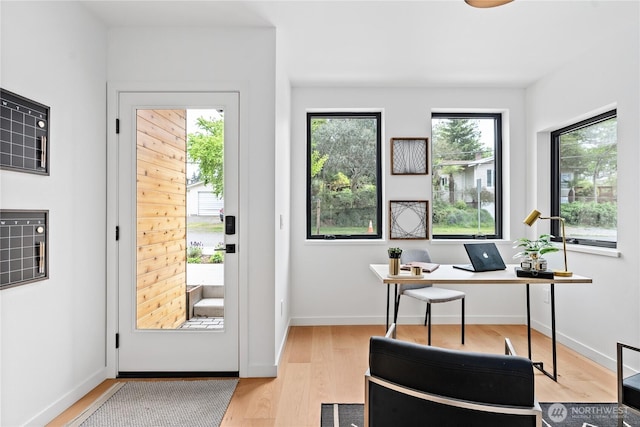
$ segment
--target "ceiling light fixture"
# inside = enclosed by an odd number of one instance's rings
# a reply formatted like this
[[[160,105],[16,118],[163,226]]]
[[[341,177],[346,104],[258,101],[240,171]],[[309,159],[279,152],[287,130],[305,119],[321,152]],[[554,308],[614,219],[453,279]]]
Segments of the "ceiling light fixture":
[[[490,8],[498,6],[504,5],[514,0],[465,0],[466,3],[471,6],[479,8]]]

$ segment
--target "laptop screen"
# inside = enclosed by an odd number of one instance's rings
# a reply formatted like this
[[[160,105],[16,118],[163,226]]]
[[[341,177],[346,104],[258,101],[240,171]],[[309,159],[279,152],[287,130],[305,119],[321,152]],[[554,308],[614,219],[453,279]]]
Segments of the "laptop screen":
[[[497,248],[494,243],[475,243],[473,244],[464,244],[466,250],[470,260],[474,268],[474,271],[486,271],[503,270],[507,268]]]

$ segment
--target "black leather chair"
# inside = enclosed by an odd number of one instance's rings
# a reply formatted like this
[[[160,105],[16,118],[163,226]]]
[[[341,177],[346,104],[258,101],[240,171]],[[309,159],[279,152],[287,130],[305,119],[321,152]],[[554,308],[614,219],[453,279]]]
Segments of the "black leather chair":
[[[534,396],[534,376],[532,362],[527,358],[516,356],[487,354],[443,349],[389,338],[392,334],[385,337],[371,337],[370,342],[369,369],[365,376],[365,426],[373,427],[382,426],[406,427],[423,426],[478,426],[533,427],[542,425],[542,415],[540,407]]]
[[[623,349],[640,353],[640,348],[633,347],[629,345],[617,342],[617,375],[618,397],[618,404],[627,406],[640,413],[640,373],[625,377],[624,376]],[[618,425],[621,425],[624,417],[624,411],[619,411]]]

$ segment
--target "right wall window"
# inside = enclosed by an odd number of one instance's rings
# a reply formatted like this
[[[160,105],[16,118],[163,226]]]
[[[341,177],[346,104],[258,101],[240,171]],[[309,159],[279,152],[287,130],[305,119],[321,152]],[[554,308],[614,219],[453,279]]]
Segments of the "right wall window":
[[[615,248],[617,241],[617,118],[616,109],[552,132],[551,136],[552,183],[551,194],[551,216],[560,216],[565,219],[567,243]],[[559,241],[561,236],[560,223],[551,221],[551,233]]]

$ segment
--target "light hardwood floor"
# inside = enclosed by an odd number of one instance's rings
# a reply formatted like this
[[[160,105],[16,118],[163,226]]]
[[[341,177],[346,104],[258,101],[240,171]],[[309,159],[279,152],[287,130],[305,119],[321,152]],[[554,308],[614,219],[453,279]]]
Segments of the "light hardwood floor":
[[[263,427],[319,427],[321,403],[364,403],[364,374],[368,365],[368,342],[371,335],[384,335],[384,326],[328,326],[294,327],[290,329],[277,378],[241,378],[224,418],[222,426]],[[536,370],[536,397],[541,402],[616,402],[616,374],[558,344],[558,383]],[[526,327],[521,325],[467,325],[464,347],[460,342],[460,329],[458,325],[434,325],[432,332],[432,345],[448,348],[499,354],[504,354],[504,337],[509,337],[519,355],[527,356]],[[103,383],[49,424],[51,426],[62,426],[80,413],[114,383],[121,380],[110,379]],[[549,338],[533,331],[533,360],[544,362],[547,369],[551,368],[551,347]],[[414,325],[399,325],[396,338],[426,344],[426,327]]]

